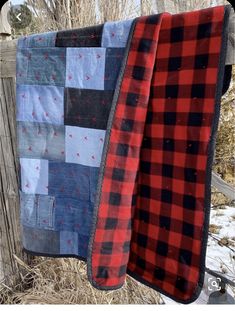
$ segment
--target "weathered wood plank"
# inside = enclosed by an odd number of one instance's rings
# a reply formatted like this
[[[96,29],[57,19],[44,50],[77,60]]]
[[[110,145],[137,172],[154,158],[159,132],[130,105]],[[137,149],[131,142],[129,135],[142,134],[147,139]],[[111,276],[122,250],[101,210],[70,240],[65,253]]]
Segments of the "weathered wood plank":
[[[212,186],[214,186],[218,191],[222,193],[228,198],[231,200],[235,200],[235,190],[233,186],[227,183],[217,174],[213,172],[212,175]]]

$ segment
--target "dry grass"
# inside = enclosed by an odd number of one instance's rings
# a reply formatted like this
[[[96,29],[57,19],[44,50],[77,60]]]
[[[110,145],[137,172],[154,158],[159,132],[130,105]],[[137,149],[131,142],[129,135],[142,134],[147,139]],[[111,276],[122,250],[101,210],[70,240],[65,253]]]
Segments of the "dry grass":
[[[214,224],[210,224],[209,227],[209,232],[214,234],[218,234],[219,233],[221,228],[222,228],[222,226]]]
[[[87,279],[86,270],[86,264],[76,259],[58,259],[42,257],[37,257],[33,262],[31,268],[16,257],[18,263],[25,271],[21,284],[18,284],[14,289],[4,287],[0,292],[0,303],[9,304],[161,304],[163,301],[159,293],[141,284],[127,276],[127,280],[123,288],[115,291],[101,291],[97,290],[91,286]]]

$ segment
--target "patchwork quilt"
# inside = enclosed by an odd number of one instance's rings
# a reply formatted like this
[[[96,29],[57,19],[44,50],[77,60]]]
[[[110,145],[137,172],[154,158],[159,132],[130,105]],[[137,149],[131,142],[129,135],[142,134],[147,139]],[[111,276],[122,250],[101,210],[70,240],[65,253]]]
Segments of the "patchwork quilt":
[[[220,6],[203,10],[173,15],[165,13],[77,29],[32,35],[18,39],[17,56],[17,140],[20,180],[20,216],[22,231],[22,242],[25,251],[35,255],[69,257],[76,257],[87,261],[89,281],[97,288],[107,290],[118,289],[124,284],[126,274],[181,303],[190,303],[199,296],[203,284],[210,204],[210,188],[212,160],[219,115],[225,60],[228,17],[230,6]]]

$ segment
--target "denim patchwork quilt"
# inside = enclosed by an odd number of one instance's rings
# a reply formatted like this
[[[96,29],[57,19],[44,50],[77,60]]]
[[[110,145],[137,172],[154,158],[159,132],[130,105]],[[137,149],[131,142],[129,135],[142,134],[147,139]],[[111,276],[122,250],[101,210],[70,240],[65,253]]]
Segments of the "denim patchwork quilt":
[[[220,6],[204,10],[173,15],[166,13],[78,29],[31,35],[18,39],[17,58],[17,140],[20,180],[20,215],[24,250],[34,255],[76,257],[87,261],[89,280],[96,288],[110,290],[123,286],[126,274],[182,303],[193,302],[198,296],[203,284],[210,203],[210,179],[215,137],[218,121],[225,61],[227,26],[229,7]]]

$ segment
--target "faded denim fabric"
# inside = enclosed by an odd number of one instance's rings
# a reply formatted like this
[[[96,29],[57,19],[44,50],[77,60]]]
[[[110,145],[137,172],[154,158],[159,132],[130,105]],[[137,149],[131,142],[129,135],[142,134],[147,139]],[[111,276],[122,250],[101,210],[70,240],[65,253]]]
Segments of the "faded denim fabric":
[[[71,163],[55,162],[49,162],[49,195],[68,197],[69,198],[77,198],[81,200],[89,201],[89,190],[90,192],[89,186],[91,181],[89,172],[90,168],[86,166]]]
[[[17,58],[16,87],[17,115],[17,150],[20,163],[20,216],[22,228],[22,235],[24,248],[40,254],[65,255],[74,255],[81,256],[86,258],[98,181],[100,163],[106,131],[107,124],[117,79],[123,59],[124,49],[132,21],[114,22],[96,26],[73,30],[31,35],[18,39]]]
[[[114,90],[116,85],[117,80],[120,70],[124,55],[124,48],[107,48],[106,51],[105,73],[105,84],[104,89],[107,90]]]
[[[21,178],[21,189],[24,193],[31,194],[48,194],[48,160],[38,159],[20,158]]]
[[[46,195],[37,195],[27,194],[21,191],[20,192],[21,217],[22,224],[28,226],[41,228],[54,230],[55,208],[55,197],[50,196]]]
[[[66,136],[65,145],[66,143],[66,162],[80,164],[88,166],[96,167],[100,167],[101,155],[102,155],[105,132],[104,130],[93,129],[71,126],[65,126]]]
[[[66,79],[65,86],[70,87],[86,89],[91,89],[104,90],[105,63],[105,56],[106,48],[67,48],[66,59]]]
[[[23,247],[28,250],[31,251],[39,253],[52,254],[56,255],[60,254],[60,233],[56,231],[48,230],[44,229],[34,228],[26,226],[22,226]]]
[[[43,122],[47,123],[56,124],[64,124],[64,88],[60,87],[51,86],[29,85],[17,85],[17,96],[16,100],[17,106],[17,121]]]
[[[46,48],[26,48],[18,49],[17,54],[17,63],[16,70],[17,80],[17,84],[22,84],[51,85],[64,86],[65,76],[65,65],[66,67],[65,58],[65,54],[66,50],[62,48],[54,48],[48,47]]]
[[[55,221],[55,230],[64,231],[78,232],[84,235],[89,235],[91,226],[93,207],[89,201],[87,201],[76,199],[60,197],[56,197]]]
[[[54,125],[43,123],[31,122],[27,122],[17,121],[17,129],[18,151],[20,157],[35,158],[39,158],[52,160],[56,160],[65,161],[65,139],[64,126]]]
[[[47,33],[39,34],[33,34],[29,36],[20,37],[18,40],[18,48],[25,48],[44,47],[54,47],[55,45],[56,36],[57,32],[45,32]]]
[[[127,42],[128,37],[131,26],[134,19],[128,19],[130,20],[111,22],[106,22],[104,25],[102,37],[102,44],[101,42],[102,47],[125,47]]]

